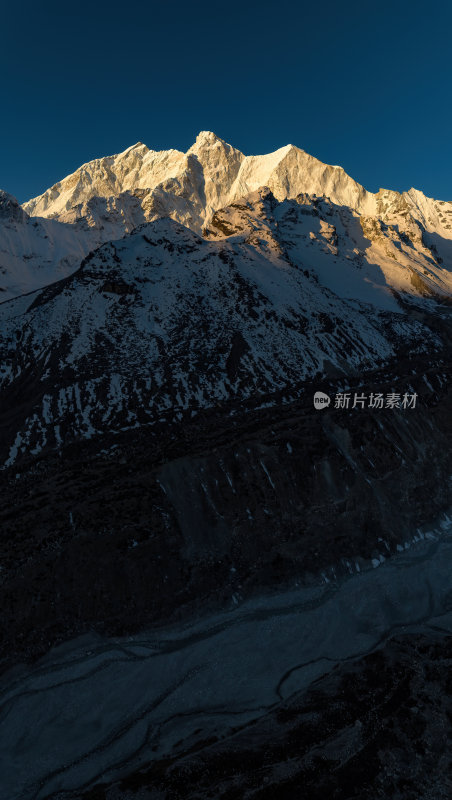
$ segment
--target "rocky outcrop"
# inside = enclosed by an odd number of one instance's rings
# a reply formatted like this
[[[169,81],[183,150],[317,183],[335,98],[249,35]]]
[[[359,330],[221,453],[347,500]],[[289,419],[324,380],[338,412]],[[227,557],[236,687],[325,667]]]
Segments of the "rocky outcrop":
[[[279,395],[262,399],[258,406],[229,403],[175,423],[167,416],[151,426],[110,433],[100,438],[74,441],[57,452],[29,459],[2,473],[2,579],[1,583],[3,666],[18,658],[34,658],[57,642],[91,629],[117,635],[239,603],[271,587],[272,592],[308,582],[334,581],[342,574],[354,573],[387,558],[433,524],[451,505],[450,483],[443,476],[452,475],[450,367],[439,359],[433,368],[426,359],[414,358],[398,365],[398,380],[392,370],[368,374],[368,382],[350,381],[350,391],[368,395],[373,390],[403,392],[410,383],[419,395],[416,409],[329,409],[319,412],[312,406],[312,387],[297,386],[301,400],[286,404]],[[319,386],[332,395],[337,387],[336,380]]]

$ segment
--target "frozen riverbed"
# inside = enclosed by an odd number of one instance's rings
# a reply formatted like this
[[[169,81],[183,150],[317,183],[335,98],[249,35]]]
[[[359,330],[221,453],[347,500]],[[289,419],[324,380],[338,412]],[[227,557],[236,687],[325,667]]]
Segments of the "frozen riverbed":
[[[193,624],[121,639],[105,640],[94,636],[80,638],[56,649],[33,667],[20,668],[3,677],[0,687],[0,748],[2,796],[11,800],[41,800],[66,791],[80,790],[96,781],[112,779],[153,759],[177,752],[211,735],[222,736],[233,726],[261,716],[276,703],[307,686],[339,662],[369,653],[397,631],[420,632],[432,627],[452,632],[452,540],[447,530],[440,539],[421,542],[380,566],[340,582],[247,602],[230,612],[205,618]]]

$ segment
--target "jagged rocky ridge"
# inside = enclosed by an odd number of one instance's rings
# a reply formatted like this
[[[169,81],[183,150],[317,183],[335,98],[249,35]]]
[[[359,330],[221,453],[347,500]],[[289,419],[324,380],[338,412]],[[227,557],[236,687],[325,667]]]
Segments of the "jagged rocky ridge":
[[[40,196],[24,204],[22,216],[16,212],[0,226],[0,288],[5,299],[45,285],[69,273],[84,256],[101,243],[121,237],[143,223],[167,216],[200,233],[210,222],[215,211],[266,185],[279,201],[307,194],[307,204],[314,203],[314,198],[325,197],[336,206],[344,208],[358,221],[367,240],[374,243],[373,253],[379,267],[390,259],[399,262],[399,252],[403,251],[402,261],[408,259],[414,275],[410,292],[421,293],[431,290],[431,281],[440,292],[450,292],[450,271],[452,267],[452,203],[430,199],[415,189],[401,193],[381,189],[376,195],[368,192],[339,167],[324,164],[291,144],[265,156],[246,156],[210,132],[201,132],[187,154],[176,151],[152,151],[140,143],[115,156],[97,159],[84,165]],[[5,206],[18,202],[3,193]]]

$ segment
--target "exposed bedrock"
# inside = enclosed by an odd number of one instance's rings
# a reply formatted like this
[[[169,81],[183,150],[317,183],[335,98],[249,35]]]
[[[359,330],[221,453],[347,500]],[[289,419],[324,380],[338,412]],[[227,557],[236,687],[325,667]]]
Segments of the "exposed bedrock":
[[[452,419],[447,367],[409,362],[403,376],[396,379],[392,372],[375,374],[369,384],[359,384],[359,392],[407,391],[409,382],[419,395],[415,409],[313,409],[312,386],[300,387],[300,401],[246,411],[230,406],[204,412],[179,424],[162,423],[93,441],[75,443],[58,454],[50,454],[3,471],[0,521],[2,552],[0,583],[2,665],[38,656],[55,643],[91,629],[110,634],[123,633],[220,608],[234,607],[258,592],[336,578],[342,572],[354,572],[384,558],[431,526],[451,506],[452,447]],[[336,382],[315,387],[334,393]]]

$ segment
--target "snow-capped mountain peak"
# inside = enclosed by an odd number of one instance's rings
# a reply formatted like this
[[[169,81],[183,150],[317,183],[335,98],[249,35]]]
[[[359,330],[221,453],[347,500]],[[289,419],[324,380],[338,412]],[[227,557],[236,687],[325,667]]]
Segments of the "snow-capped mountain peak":
[[[104,242],[122,237],[144,223],[164,217],[171,218],[199,234],[210,225],[215,213],[266,186],[278,202],[303,197],[305,204],[318,212],[317,199],[323,197],[332,205],[330,211],[335,216],[341,207],[348,218],[357,217],[360,234],[354,225],[343,232],[352,261],[361,248],[379,266],[391,286],[397,290],[444,295],[450,292],[452,268],[452,204],[427,198],[422,192],[413,188],[403,193],[382,189],[375,194],[367,191],[340,167],[326,164],[290,143],[269,154],[247,156],[211,131],[201,131],[186,153],[173,149],[156,151],[139,142],[118,154],[90,161],[37,197],[20,207],[12,196],[1,195],[0,212],[7,223],[0,227],[0,287],[5,298],[58,279],[74,268],[81,258]],[[315,229],[309,232],[319,240]],[[352,227],[356,233],[349,238]]]
[[[290,143],[267,155],[247,156],[211,131],[201,131],[193,144],[185,154],[177,150],[153,151],[140,142],[117,155],[91,161],[41,195],[23,204],[29,214],[58,218],[62,221],[73,222],[86,217],[86,204],[94,197],[121,197],[125,192],[140,193],[140,199],[146,219],[153,219],[166,213],[199,232],[214,211],[264,185],[268,186],[279,200],[295,196],[301,192],[329,196],[334,202],[347,205],[364,213],[372,213],[375,202],[369,194],[340,168],[326,165]],[[123,202],[126,207],[129,199],[124,196]]]
[[[195,142],[190,149],[193,150],[196,148],[199,148],[203,146],[210,146],[218,144],[225,145],[227,143],[213,132],[205,130],[199,132],[197,136]],[[227,145],[229,147],[231,146]]]

